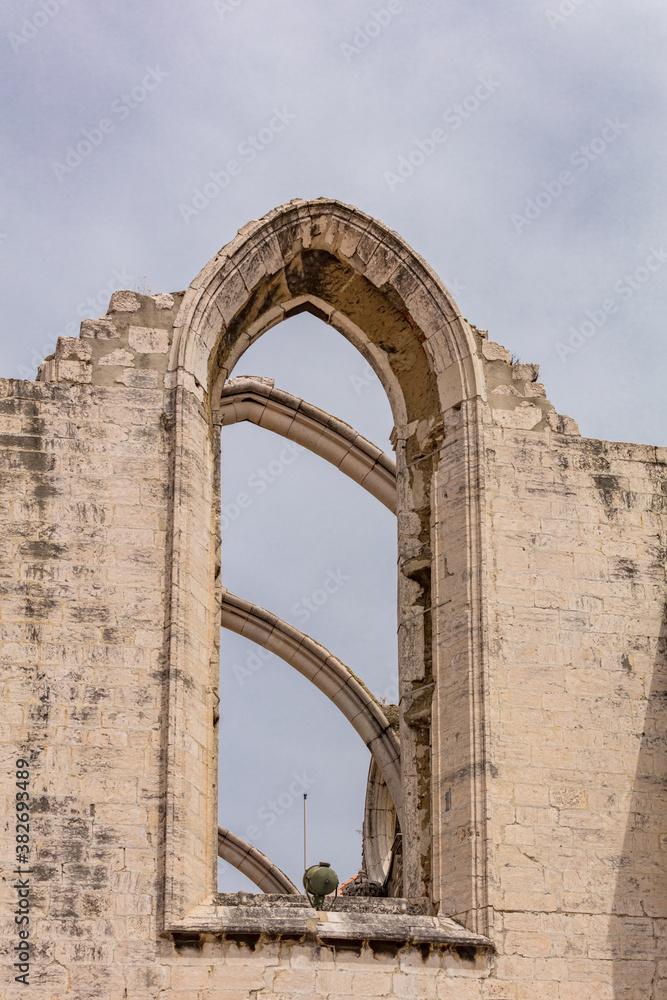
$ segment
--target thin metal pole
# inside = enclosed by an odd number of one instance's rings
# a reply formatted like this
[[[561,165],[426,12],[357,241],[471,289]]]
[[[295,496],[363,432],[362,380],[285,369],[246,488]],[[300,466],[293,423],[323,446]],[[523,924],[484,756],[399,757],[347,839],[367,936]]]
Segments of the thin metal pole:
[[[304,836],[304,871],[306,871],[308,866],[307,861],[307,793],[304,793],[303,798],[304,801],[303,806],[304,812],[303,816]]]

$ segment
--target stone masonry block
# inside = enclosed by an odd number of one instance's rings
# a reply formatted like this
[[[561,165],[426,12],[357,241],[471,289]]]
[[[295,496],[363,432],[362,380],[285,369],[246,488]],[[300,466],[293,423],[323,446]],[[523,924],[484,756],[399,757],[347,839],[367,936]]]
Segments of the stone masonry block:
[[[116,378],[115,382],[123,385],[148,389],[158,388],[158,372],[150,370],[135,370],[131,368],[125,368],[122,375]]]
[[[506,348],[496,342],[483,340],[482,345],[482,353],[484,358],[489,361],[502,361],[510,363],[511,359],[510,351]]]
[[[92,350],[91,345],[84,340],[77,338],[63,337],[59,337],[57,343],[54,357],[56,361],[89,361],[92,354]]]
[[[123,349],[117,349],[101,357],[98,361],[98,365],[107,366],[125,366],[134,367],[134,356],[130,351]]]
[[[163,329],[133,326],[129,327],[129,345],[138,352],[151,354],[158,353],[166,353],[169,348],[169,336],[167,331]]]
[[[512,367],[512,379],[527,382],[536,382],[539,375],[539,364],[516,363]]]
[[[89,363],[81,361],[56,361],[57,379],[58,382],[91,383],[92,379],[92,367]]]
[[[111,297],[109,307],[107,313],[135,312],[140,310],[141,306],[141,302],[137,294],[128,290],[114,291]]]
[[[531,429],[537,426],[543,418],[543,414],[542,410],[526,401],[512,409],[494,410],[494,418],[500,426],[525,430]]]
[[[80,327],[80,337],[85,338],[103,340],[118,339],[120,335],[111,319],[103,318],[97,320],[89,319],[83,320]]]
[[[174,299],[172,295],[165,293],[157,293],[152,296],[152,298],[159,310],[170,309],[174,308]]]

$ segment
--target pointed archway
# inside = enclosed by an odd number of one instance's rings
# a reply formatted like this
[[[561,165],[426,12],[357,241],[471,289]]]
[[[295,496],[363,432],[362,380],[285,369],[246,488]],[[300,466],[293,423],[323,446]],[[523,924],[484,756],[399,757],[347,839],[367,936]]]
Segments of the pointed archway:
[[[482,439],[483,378],[473,333],[437,276],[394,232],[356,209],[329,199],[290,202],[247,226],[197,276],[186,293],[175,324],[167,381],[172,390],[174,475],[171,535],[170,708],[165,911],[167,927],[181,926],[187,912],[209,894],[217,821],[215,795],[208,795],[206,817],[194,812],[185,794],[189,786],[204,796],[207,783],[215,783],[216,736],[214,726],[221,598],[216,514],[219,492],[218,434],[223,386],[246,349],[270,327],[306,309],[331,325],[358,348],[382,381],[393,411],[397,474],[400,729],[401,733],[405,896],[428,898],[432,906],[465,921],[472,930],[486,930],[487,839],[485,797],[486,744],[482,583],[483,548],[479,451]]]

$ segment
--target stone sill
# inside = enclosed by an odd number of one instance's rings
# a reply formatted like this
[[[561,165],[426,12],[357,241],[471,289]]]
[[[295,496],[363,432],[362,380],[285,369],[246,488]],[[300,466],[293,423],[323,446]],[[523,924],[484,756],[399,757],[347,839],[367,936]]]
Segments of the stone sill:
[[[304,896],[288,896],[265,894],[235,894],[215,894],[210,903],[194,908],[181,924],[165,929],[176,936],[210,934],[228,937],[258,937],[315,939],[323,944],[365,943],[383,943],[446,946],[474,951],[465,957],[474,958],[478,950],[494,950],[490,939],[469,931],[451,918],[430,916],[423,913],[420,907],[406,900],[369,897],[339,897],[325,910],[316,911],[309,906]]]

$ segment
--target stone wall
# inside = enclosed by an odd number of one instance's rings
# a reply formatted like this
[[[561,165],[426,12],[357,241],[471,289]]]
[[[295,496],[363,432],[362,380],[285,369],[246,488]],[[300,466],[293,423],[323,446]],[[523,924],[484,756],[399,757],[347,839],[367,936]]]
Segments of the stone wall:
[[[1,381],[0,386],[2,433],[0,497],[2,553],[0,607],[2,691],[3,861],[14,856],[14,760],[23,755],[31,760],[31,885],[33,958],[29,994],[36,996],[105,996],[124,975],[123,964],[146,961],[147,950],[154,952],[158,853],[161,802],[165,548],[169,468],[165,446],[163,392],[139,388]],[[15,879],[4,865],[2,996],[19,996],[24,987],[13,982]]]
[[[665,750],[665,507],[667,499],[667,449],[599,441],[493,426],[487,432],[487,504],[492,543],[489,570],[489,636],[493,781],[490,792],[496,862],[493,892],[500,974],[560,983],[560,999],[585,996],[650,997],[666,996],[667,913]]]
[[[215,692],[204,684],[188,693],[188,724],[175,747],[167,723],[174,706],[168,666],[175,619],[169,603],[174,517],[173,393],[167,361],[181,295],[141,296],[115,292],[106,318],[82,323],[81,338],[63,338],[35,382],[0,381],[0,736],[3,766],[1,1000],[18,997],[82,1000],[263,1000],[298,997],[451,1000],[665,1000],[667,996],[667,795],[665,791],[665,521],[667,449],[581,439],[574,421],[555,413],[532,365],[512,364],[506,350],[471,328],[485,385],[482,396],[451,407],[423,441],[445,516],[436,541],[434,595],[444,598],[437,614],[457,617],[447,657],[434,655],[439,752],[431,778],[436,834],[433,855],[443,893],[440,917],[457,916],[470,930],[434,915],[372,917],[298,915],[274,909],[259,932],[241,906],[237,923],[214,892],[180,929],[164,928],[173,865],[187,874],[192,851],[216,849],[207,839],[217,795],[202,779],[215,755]],[[465,431],[477,420],[475,483],[484,504],[476,538],[483,672],[466,683],[448,681],[464,666],[470,581],[460,540],[446,530],[467,507]],[[31,761],[30,987],[15,981],[15,760]],[[169,858],[167,772],[177,753],[183,755],[181,798],[201,835]],[[214,598],[207,591],[207,569],[193,584],[201,595],[202,618],[189,637],[189,655],[205,664],[215,653],[205,641]],[[467,879],[489,928],[489,939],[472,933],[482,917],[454,911]],[[188,398],[192,421],[206,412],[201,386]]]

